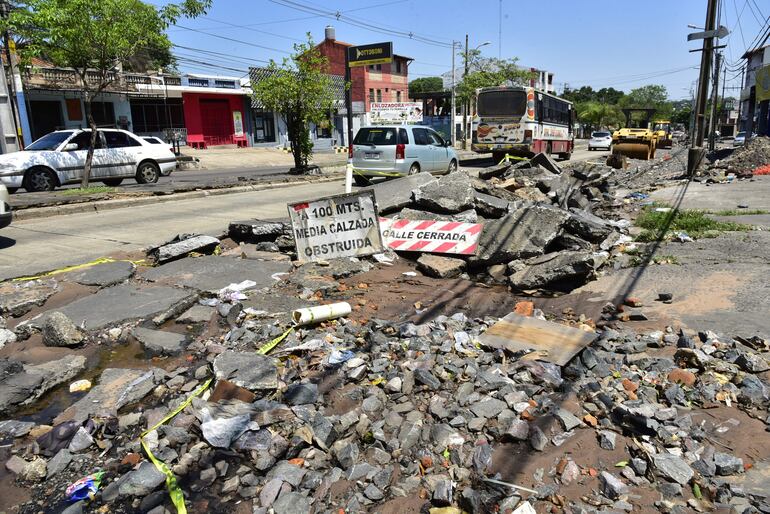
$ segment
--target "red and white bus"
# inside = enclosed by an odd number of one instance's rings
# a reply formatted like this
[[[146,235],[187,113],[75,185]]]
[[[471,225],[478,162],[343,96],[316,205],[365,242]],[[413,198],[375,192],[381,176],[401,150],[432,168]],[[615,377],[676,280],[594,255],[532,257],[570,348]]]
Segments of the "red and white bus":
[[[492,152],[494,160],[498,162],[506,155],[529,157],[537,153],[557,154],[561,159],[569,159],[574,147],[573,131],[575,116],[573,104],[556,96],[530,87],[485,87],[477,90],[476,116],[473,121],[473,131],[472,150],[478,153],[487,153]]]

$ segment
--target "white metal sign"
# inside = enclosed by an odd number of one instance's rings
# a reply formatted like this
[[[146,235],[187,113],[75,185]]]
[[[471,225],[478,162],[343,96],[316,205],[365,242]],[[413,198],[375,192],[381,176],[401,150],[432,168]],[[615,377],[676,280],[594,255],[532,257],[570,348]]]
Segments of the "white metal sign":
[[[416,123],[423,121],[422,103],[416,102],[399,102],[397,103],[372,103],[370,113],[372,123],[405,123],[403,122]]]
[[[305,202],[300,202],[287,205],[299,261],[305,262],[355,256],[364,256],[383,252],[384,248],[379,223],[374,193],[370,191],[363,191],[355,193],[333,196]]]
[[[392,250],[469,255],[474,255],[478,248],[478,241],[483,225],[478,223],[469,223],[426,220],[413,220],[380,218],[380,225],[386,246]]]

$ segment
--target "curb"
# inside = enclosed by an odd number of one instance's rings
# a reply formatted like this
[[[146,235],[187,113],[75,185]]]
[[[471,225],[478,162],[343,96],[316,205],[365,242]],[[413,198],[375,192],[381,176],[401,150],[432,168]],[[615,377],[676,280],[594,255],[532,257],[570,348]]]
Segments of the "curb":
[[[13,221],[20,221],[45,218],[63,215],[91,212],[97,212],[128,207],[145,205],[153,203],[161,203],[205,197],[274,189],[286,186],[292,186],[305,184],[322,183],[337,181],[345,177],[338,175],[334,175],[315,179],[299,180],[242,186],[228,187],[216,189],[199,190],[163,195],[155,195],[90,202],[85,202],[70,204],[14,210],[13,215]]]

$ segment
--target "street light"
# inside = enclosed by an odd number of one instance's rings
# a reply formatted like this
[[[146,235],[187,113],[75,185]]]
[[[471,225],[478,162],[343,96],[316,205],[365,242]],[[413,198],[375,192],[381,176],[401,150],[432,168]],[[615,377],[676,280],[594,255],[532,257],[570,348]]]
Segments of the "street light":
[[[462,149],[467,150],[467,136],[470,131],[468,129],[467,115],[470,108],[469,101],[466,101],[463,110],[463,138]],[[468,34],[466,34],[465,43],[464,68],[463,80],[464,78],[464,81],[468,73],[468,57],[469,52],[468,47]],[[474,52],[478,50],[482,47],[491,44],[491,41],[486,41],[474,48]]]

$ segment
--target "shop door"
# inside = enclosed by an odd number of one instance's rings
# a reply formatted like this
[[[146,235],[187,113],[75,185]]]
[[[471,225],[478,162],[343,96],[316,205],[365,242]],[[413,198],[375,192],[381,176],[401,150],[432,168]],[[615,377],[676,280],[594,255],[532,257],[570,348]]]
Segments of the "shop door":
[[[32,126],[33,138],[35,140],[47,134],[63,127],[61,102],[59,100],[49,101],[45,101],[31,100],[30,105]]]
[[[228,100],[200,100],[201,111],[202,127],[205,141],[208,146],[215,145],[233,144],[233,124]]]

